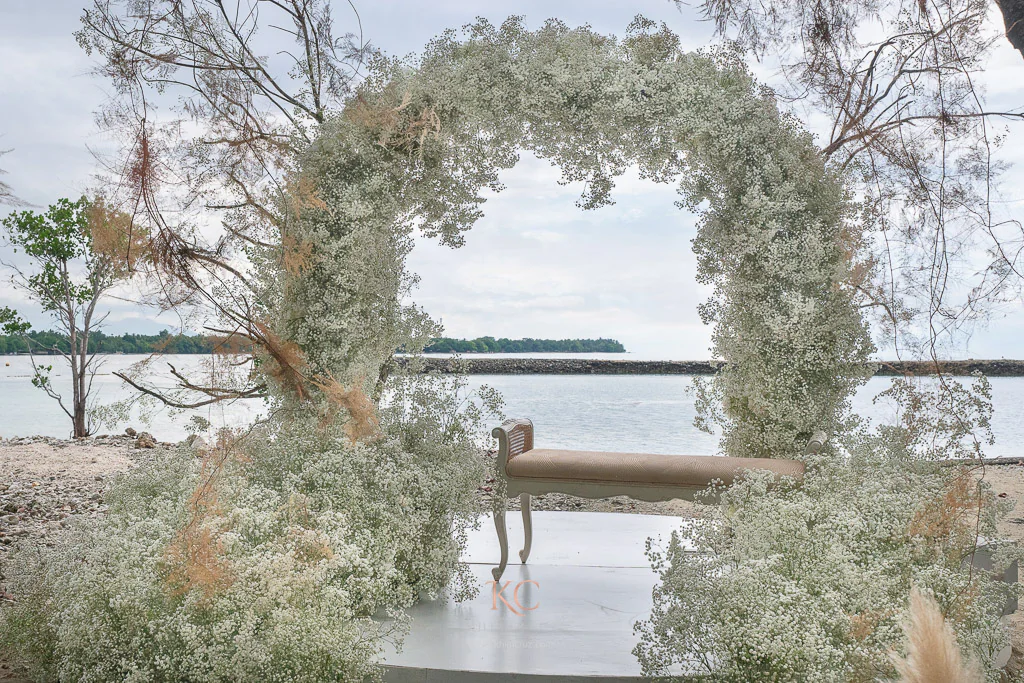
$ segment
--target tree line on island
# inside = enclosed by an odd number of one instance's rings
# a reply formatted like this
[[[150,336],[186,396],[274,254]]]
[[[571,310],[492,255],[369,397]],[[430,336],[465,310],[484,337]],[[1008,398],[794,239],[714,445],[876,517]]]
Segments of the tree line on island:
[[[166,330],[153,335],[135,334],[109,335],[97,330],[90,335],[88,353],[113,354],[138,354],[161,353],[176,354],[243,353],[251,351],[232,342],[230,347],[223,336],[174,334]],[[615,339],[517,339],[482,337],[470,340],[443,337],[435,338],[426,351],[430,353],[624,353],[626,348]],[[30,331],[25,334],[0,335],[0,355],[29,353],[30,349],[33,353],[70,352],[70,343],[67,335],[52,331]]]
[[[225,338],[201,335],[172,334],[166,330],[154,335],[134,334],[108,335],[98,330],[91,333],[88,342],[88,353],[113,354],[119,353],[132,354],[167,353],[174,354],[206,354],[216,352],[223,344]],[[21,354],[30,352],[41,354],[61,352],[70,353],[70,344],[68,336],[52,331],[31,331],[23,335],[0,335],[0,354]]]

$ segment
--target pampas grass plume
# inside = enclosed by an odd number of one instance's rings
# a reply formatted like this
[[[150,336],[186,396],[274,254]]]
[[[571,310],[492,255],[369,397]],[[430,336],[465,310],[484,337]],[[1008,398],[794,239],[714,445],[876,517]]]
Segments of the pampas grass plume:
[[[945,620],[935,599],[916,588],[911,589],[909,620],[905,629],[907,637],[907,653],[905,657],[893,656],[894,663],[900,675],[899,683],[983,683],[984,678],[975,660],[965,661],[952,630]]]

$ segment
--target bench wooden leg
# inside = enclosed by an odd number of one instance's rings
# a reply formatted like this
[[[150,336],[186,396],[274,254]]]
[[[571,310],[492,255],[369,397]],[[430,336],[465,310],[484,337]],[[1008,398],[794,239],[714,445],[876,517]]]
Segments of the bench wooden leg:
[[[531,550],[532,538],[531,497],[529,493],[521,493],[520,497],[525,539],[523,549],[518,553],[523,564],[527,562]]]
[[[495,507],[493,515],[501,551],[500,565],[492,570],[492,575],[495,581],[499,581],[507,565],[508,557],[508,547],[507,530],[505,520],[505,510],[503,506],[501,509]]]

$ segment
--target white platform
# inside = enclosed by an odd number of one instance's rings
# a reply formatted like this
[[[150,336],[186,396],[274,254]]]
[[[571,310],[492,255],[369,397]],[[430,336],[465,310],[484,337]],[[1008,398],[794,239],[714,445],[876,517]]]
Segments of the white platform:
[[[527,566],[517,562],[523,536],[520,512],[508,511],[506,519],[509,529],[510,563],[501,581],[507,606],[496,595],[490,571],[500,556],[492,520],[486,517],[478,530],[472,531],[465,558],[481,588],[477,598],[468,602],[424,601],[411,609],[412,627],[400,652],[389,649],[385,656],[388,683],[488,681],[520,681],[538,683],[597,680],[609,682],[642,680],[640,666],[632,651],[638,640],[632,625],[648,616],[657,577],[644,554],[647,538],[659,538],[666,544],[672,531],[681,527],[684,520],[673,517],[611,513],[533,512],[533,548]]]

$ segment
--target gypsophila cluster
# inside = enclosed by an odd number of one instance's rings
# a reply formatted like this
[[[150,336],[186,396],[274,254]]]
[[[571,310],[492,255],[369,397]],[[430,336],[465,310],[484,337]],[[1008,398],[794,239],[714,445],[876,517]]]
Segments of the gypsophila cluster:
[[[836,456],[812,459],[803,484],[772,488],[768,476],[752,476],[723,492],[718,514],[689,522],[663,546],[649,543],[649,554],[663,581],[655,590],[652,617],[636,626],[642,640],[635,650],[647,674],[656,676],[679,668],[724,681],[871,681],[896,679],[891,657],[905,648],[904,626],[911,585],[934,594],[966,658],[979,662],[989,681],[1003,681],[996,659],[1009,640],[1000,618],[1006,601],[1019,590],[970,565],[979,536],[989,539],[999,567],[1021,555],[1015,546],[995,541],[996,521],[1010,509],[970,467],[942,467],[917,447],[920,436],[939,436],[939,441],[949,441],[935,421],[913,420],[874,431],[859,427],[841,436]],[[903,389],[921,399],[929,393],[907,385]]]
[[[381,626],[370,618],[378,607],[392,605],[391,577],[380,575],[342,511],[313,510],[300,497],[257,486],[221,491],[224,506],[200,521],[197,533],[211,544],[192,558],[195,584],[187,590],[177,582],[171,549],[188,523],[189,497],[202,472],[193,453],[183,450],[159,456],[158,462],[124,476],[110,495],[111,511],[105,518],[80,523],[58,547],[21,552],[12,574],[12,586],[20,600],[3,615],[3,641],[14,646],[36,680],[171,681],[221,681],[244,680],[291,681],[360,680],[374,673]]]
[[[25,550],[7,573],[18,602],[0,615],[0,645],[40,680],[213,681],[360,681],[379,675],[383,635],[399,642],[407,623],[401,612],[422,594],[439,594],[456,579],[449,592],[459,600],[477,589],[458,560],[477,512],[474,492],[483,475],[479,433],[492,420],[493,397],[469,403],[458,378],[429,378],[400,383],[381,412],[382,436],[353,444],[340,429],[326,429],[307,413],[255,426],[247,435],[223,435],[224,442],[201,458],[187,447],[170,453],[123,476],[109,493],[110,510],[104,519],[82,521],[57,547]]]
[[[723,449],[732,456],[797,456],[803,441],[816,429],[834,431],[841,425],[850,392],[866,378],[871,343],[848,282],[859,234],[843,178],[825,165],[809,134],[794,120],[783,115],[735,56],[727,52],[685,53],[672,33],[638,18],[621,41],[551,20],[534,33],[512,18],[498,28],[482,21],[468,28],[468,41],[448,32],[431,43],[416,62],[378,59],[355,100],[324,127],[299,164],[301,176],[316,184],[318,202],[309,202],[287,227],[289,243],[310,245],[308,263],[299,273],[274,272],[269,288],[280,292],[279,333],[299,343],[318,371],[349,372],[370,382],[406,330],[429,326],[420,311],[397,306],[409,283],[403,267],[413,228],[456,246],[482,213],[482,189],[500,189],[499,172],[514,165],[523,147],[559,166],[565,180],[586,180],[581,206],[594,209],[610,202],[615,178],[633,163],[646,179],[679,183],[680,206],[698,211],[698,279],[716,288],[700,313],[715,329],[713,352],[728,364],[703,390],[699,404],[704,420],[724,425]]]

